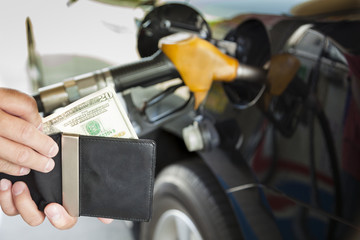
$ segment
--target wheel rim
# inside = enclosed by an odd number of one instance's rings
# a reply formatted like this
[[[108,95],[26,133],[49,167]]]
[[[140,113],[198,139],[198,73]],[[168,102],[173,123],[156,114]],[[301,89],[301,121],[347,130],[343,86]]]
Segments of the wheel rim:
[[[168,240],[172,239],[177,240],[203,240],[196,226],[192,220],[184,213],[178,210],[173,209],[167,211],[162,214],[156,226],[153,239],[160,240]]]

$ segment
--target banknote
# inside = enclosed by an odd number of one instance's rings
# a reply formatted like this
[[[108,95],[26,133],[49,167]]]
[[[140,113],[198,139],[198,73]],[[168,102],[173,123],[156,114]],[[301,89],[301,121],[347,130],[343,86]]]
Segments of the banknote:
[[[113,88],[107,87],[82,98],[77,101],[70,104],[43,119],[43,132],[49,135],[54,133],[61,132],[84,135],[127,138],[138,138],[136,133],[128,117],[124,108],[121,104]]]

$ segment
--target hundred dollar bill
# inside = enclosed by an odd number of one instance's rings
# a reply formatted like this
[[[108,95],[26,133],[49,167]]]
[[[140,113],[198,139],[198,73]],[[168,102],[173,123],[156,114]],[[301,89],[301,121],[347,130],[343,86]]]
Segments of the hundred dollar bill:
[[[82,98],[77,101],[72,103],[60,110],[48,116],[43,119],[43,133],[50,134],[61,132],[85,135],[127,138],[138,138],[128,117],[115,92],[113,88],[107,87]]]

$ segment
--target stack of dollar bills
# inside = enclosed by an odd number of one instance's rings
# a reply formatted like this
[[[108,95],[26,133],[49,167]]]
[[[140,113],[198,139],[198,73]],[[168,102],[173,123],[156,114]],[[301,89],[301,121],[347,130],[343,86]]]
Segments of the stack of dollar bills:
[[[121,104],[118,97],[113,88],[109,87],[106,87],[94,93],[84,97],[68,105],[43,119],[43,130],[47,135],[60,132],[84,135],[126,138],[138,138],[124,108]]]

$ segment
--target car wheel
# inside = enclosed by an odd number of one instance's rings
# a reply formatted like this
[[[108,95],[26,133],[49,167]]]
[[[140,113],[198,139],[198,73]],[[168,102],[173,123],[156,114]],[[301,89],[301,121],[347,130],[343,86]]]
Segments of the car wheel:
[[[158,176],[155,182],[153,208],[153,216],[151,222],[141,225],[141,239],[165,240],[194,240],[243,239],[228,199],[226,195],[215,177],[203,162],[199,161],[188,161],[171,165],[165,168]]]

